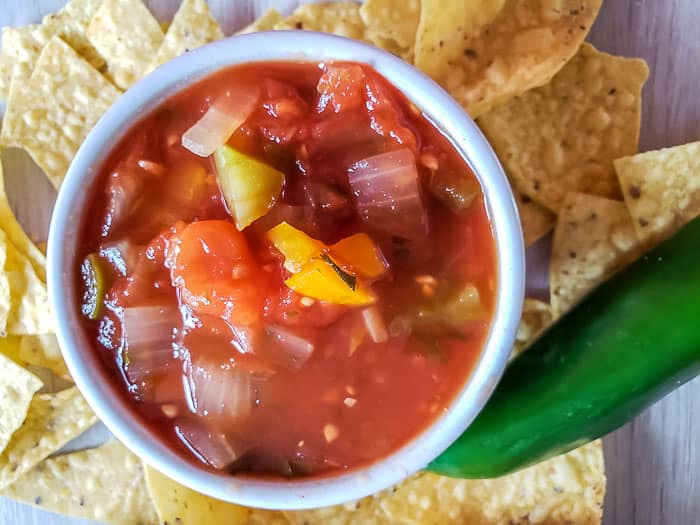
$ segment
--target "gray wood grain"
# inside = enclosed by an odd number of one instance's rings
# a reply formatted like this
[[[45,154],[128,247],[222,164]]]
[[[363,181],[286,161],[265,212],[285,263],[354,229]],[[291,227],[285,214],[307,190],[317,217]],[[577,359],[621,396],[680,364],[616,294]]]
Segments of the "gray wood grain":
[[[700,422],[695,417],[700,411],[700,380],[696,380],[669,396],[631,423],[605,439],[605,451],[608,479],[604,518],[605,525],[621,524],[648,525],[694,525],[700,523]],[[657,149],[700,139],[700,101],[697,94],[700,83],[700,4],[695,0],[606,0],[589,39],[603,51],[630,56],[640,56],[648,61],[651,73],[644,92],[640,151]]]
[[[700,378],[673,393],[631,423],[605,439],[605,451],[608,474],[608,490],[605,507],[604,525],[700,525],[700,421],[693,416],[700,413]],[[700,3],[696,0],[607,0],[591,35],[591,41],[604,51],[631,56],[642,56],[650,63],[651,75],[645,91],[641,149],[648,150],[700,139],[700,102],[697,92],[700,85]],[[6,165],[12,164],[16,169],[7,174],[11,199],[25,225],[29,225],[32,235],[39,239],[46,235],[46,222],[53,197],[52,188],[22,152],[9,151],[2,154]],[[298,2],[294,0],[209,0],[212,10],[227,34],[244,25],[272,4],[286,13]],[[38,22],[44,14],[57,10],[66,0],[0,0],[0,26]],[[57,516],[0,498],[0,525],[86,525],[90,522]],[[148,3],[160,19],[171,18],[179,0],[153,0]]]

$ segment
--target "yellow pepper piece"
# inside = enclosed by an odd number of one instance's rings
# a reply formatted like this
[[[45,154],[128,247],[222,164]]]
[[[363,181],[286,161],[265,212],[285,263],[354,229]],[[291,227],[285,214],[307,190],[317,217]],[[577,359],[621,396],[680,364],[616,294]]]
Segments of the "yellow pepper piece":
[[[388,265],[370,237],[364,233],[358,233],[345,238],[333,245],[329,249],[329,255],[338,265],[352,273],[363,277],[374,278],[378,277],[385,273]]]
[[[278,199],[285,181],[284,174],[268,165],[230,147],[224,144],[215,150],[214,157],[218,181],[223,195],[230,210],[234,215],[237,228],[240,232],[253,222],[266,214]]]
[[[305,264],[315,257],[319,256],[325,247],[323,243],[312,238],[302,231],[292,226],[286,222],[282,222],[271,229],[266,234],[268,238],[283,255],[285,259],[284,267],[291,273],[296,273],[300,271]]]
[[[302,295],[333,304],[350,305],[363,305],[375,303],[376,297],[361,282],[357,281],[350,283],[342,277],[329,261],[320,258],[312,260],[303,266],[301,270],[285,281],[287,286]]]

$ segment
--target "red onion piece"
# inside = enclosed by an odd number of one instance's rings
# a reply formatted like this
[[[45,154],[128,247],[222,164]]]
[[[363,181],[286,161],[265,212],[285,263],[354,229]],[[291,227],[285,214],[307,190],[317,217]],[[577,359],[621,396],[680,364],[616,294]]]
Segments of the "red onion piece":
[[[243,451],[238,443],[234,443],[232,438],[221,432],[209,429],[206,425],[200,422],[184,420],[179,420],[176,428],[176,432],[179,438],[197,455],[204,461],[213,467],[220,470],[224,469],[234,463],[237,459],[241,457]]]
[[[191,409],[198,415],[206,417],[224,417],[228,419],[236,419],[245,417],[249,415],[254,401],[252,380],[249,372],[237,369],[228,364],[221,364],[205,358],[201,358],[193,361],[188,368],[188,392]]]
[[[418,174],[413,153],[408,147],[373,156],[356,162],[348,170],[349,183],[357,199],[357,207],[360,218],[367,225],[394,236],[410,240],[418,240],[426,237],[428,232],[428,223],[427,216],[420,192]]]

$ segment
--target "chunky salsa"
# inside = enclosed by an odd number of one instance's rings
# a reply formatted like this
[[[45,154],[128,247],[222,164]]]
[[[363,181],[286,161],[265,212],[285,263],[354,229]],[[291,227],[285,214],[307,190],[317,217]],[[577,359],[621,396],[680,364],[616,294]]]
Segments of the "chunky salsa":
[[[314,475],[368,464],[395,451],[440,416],[466,382],[483,345],[493,313],[496,285],[494,242],[479,183],[454,148],[406,98],[369,66],[352,63],[257,63],[226,68],[173,95],[131,128],[102,167],[85,220],[75,271],[85,328],[113,389],[130,401],[134,412],[158,437],[185,456],[219,470],[288,476]]]

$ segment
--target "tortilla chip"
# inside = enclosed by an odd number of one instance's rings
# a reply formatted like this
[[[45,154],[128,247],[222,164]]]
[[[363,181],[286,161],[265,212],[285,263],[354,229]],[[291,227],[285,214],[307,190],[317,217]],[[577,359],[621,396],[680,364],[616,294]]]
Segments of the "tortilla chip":
[[[21,336],[7,336],[5,337],[0,337],[0,355],[3,355],[9,358],[17,364],[23,367],[27,364],[20,357]]]
[[[359,523],[364,525],[395,524],[481,524],[555,524],[574,523],[578,525],[600,523],[605,485],[604,465],[601,442],[597,441],[586,446],[507,476],[489,480],[463,480],[444,477],[428,473],[421,473],[389,490],[353,503],[308,511],[286,512],[287,516],[293,524],[316,524],[341,525]]]
[[[632,260],[637,254],[638,243],[630,215],[624,203],[586,194],[572,193],[566,196],[559,215],[553,241],[550,275],[551,302],[555,314],[559,315],[613,272]]]
[[[13,433],[20,428],[26,417],[33,395],[44,385],[40,379],[17,364],[8,357],[0,354],[0,453],[4,450],[8,444]]]
[[[95,520],[112,525],[157,524],[156,512],[146,490],[142,462],[115,439],[97,448],[67,454],[44,460],[26,473],[4,491],[2,495],[42,509],[71,516]]]
[[[8,97],[10,84],[13,74],[17,74],[25,81],[29,79],[35,63],[42,49],[53,36],[59,36],[67,42],[81,55],[96,68],[102,68],[105,62],[87,40],[85,33],[88,24],[102,0],[72,0],[61,10],[57,13],[48,15],[44,18],[42,24],[18,27],[4,27],[2,33],[2,43],[0,53],[0,100]]]
[[[413,58],[421,5],[419,0],[367,0],[361,5],[360,14],[366,26],[367,38],[378,47],[385,49],[412,63]]]
[[[612,160],[637,151],[641,114],[641,91],[649,71],[644,60],[618,57],[599,52],[592,45],[584,44],[578,53],[554,78],[549,85],[530,91],[482,116],[478,122],[500,159],[511,180],[529,197],[556,213],[568,192],[581,192],[618,199],[621,195]]]
[[[640,154],[615,160],[615,167],[627,206],[632,216],[635,230],[639,239],[645,243],[662,239],[673,234],[685,224],[700,214],[700,141],[670,148]]]
[[[525,246],[529,247],[549,232],[553,228],[555,220],[555,216],[548,210],[533,201],[514,187],[512,187],[515,201],[517,205],[524,237]]]
[[[283,16],[274,8],[269,8],[266,12],[253,22],[236,33],[237,34],[243,34],[273,30],[275,25],[283,20]]]
[[[441,0],[422,0],[420,5],[419,22],[417,29],[415,65],[437,79],[449,73],[448,69],[461,59],[464,55],[463,43],[471,37],[477,35],[491,23],[504,8],[505,0],[466,0],[446,4]]]
[[[67,443],[79,435],[98,420],[78,391],[76,386],[55,394],[36,394],[30,404],[26,419],[22,425],[13,435],[7,447],[0,457],[0,490],[4,489],[47,457],[60,449]]]
[[[0,251],[4,246],[6,259],[3,266],[4,271],[0,280],[0,314],[4,306],[3,301],[3,294],[4,278],[8,281],[10,296],[9,309],[6,320],[6,326],[1,326],[2,315],[0,315],[0,328],[9,334],[18,335],[49,333],[54,331],[54,323],[49,305],[46,284],[36,274],[30,262],[13,244],[9,242],[4,232],[0,229]]]
[[[0,161],[0,227],[5,233],[9,241],[18,249],[20,253],[28,258],[37,275],[42,281],[46,281],[46,260],[45,256],[37,246],[31,241],[18,222],[12,210],[6,194],[4,177],[2,164]]]
[[[71,161],[78,148],[92,127],[119,96],[119,91],[96,70],[81,58],[61,39],[54,36],[42,51],[28,85],[21,86],[21,96],[17,98],[11,96],[9,105],[17,104],[17,120],[11,121],[9,111],[2,128],[11,128],[18,144],[28,152],[37,164],[47,175],[55,187],[59,187]],[[13,85],[19,80],[14,77]]]
[[[191,50],[224,37],[223,33],[219,25],[212,15],[207,4],[204,0],[184,0],[181,4],[172,21],[154,59],[145,72],[149,72],[166,62]]]
[[[58,376],[65,379],[70,379],[70,374],[62,357],[56,336],[53,334],[40,334],[38,335],[26,335],[21,337],[19,352],[20,359],[28,364],[43,367],[48,369]]]
[[[144,464],[146,484],[156,510],[160,523],[164,523],[184,525],[197,525],[201,523],[215,523],[219,525],[234,525],[245,524],[251,511],[248,508],[231,504],[205,496],[179,484]]]
[[[105,59],[107,67],[106,74],[119,87],[125,90],[142,77],[152,59],[157,53],[164,39],[164,35],[160,25],[141,0],[105,0],[96,12],[86,31],[87,38]]]
[[[545,85],[574,54],[584,40],[602,4],[602,0],[507,0],[503,1],[477,0],[444,3],[437,0],[423,0],[416,44],[416,65],[442,84],[474,119],[493,107],[538,86]]]
[[[274,25],[274,30],[299,29],[323,32],[360,40],[366,40],[366,29],[360,14],[360,5],[353,2],[335,2],[333,3],[326,3],[304,4],[297,8],[291,15]]]
[[[523,306],[523,310],[516,336],[512,357],[516,356],[529,346],[539,335],[543,330],[551,324],[554,318],[552,307],[547,303],[534,299],[526,298]]]

